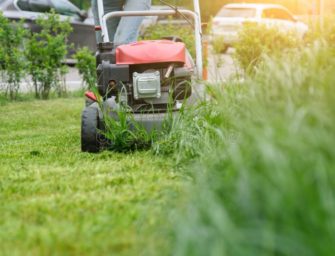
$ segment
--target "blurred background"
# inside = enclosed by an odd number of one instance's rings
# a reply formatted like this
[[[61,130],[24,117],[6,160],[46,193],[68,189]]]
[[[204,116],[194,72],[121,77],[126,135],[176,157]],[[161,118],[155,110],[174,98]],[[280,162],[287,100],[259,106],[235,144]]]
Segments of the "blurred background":
[[[281,4],[285,6],[291,10],[294,14],[299,15],[319,15],[321,10],[320,11],[320,6],[324,3],[324,8],[326,12],[330,13],[335,11],[335,0],[242,0],[210,0],[212,1],[204,0],[200,0],[203,18],[206,22],[211,16],[214,16],[223,5],[229,3],[237,3],[241,2],[250,3],[270,3]],[[168,2],[174,5],[188,7],[192,7],[192,0],[169,0]],[[75,4],[82,9],[88,9],[90,5],[91,0],[70,0]],[[161,4],[159,0],[153,0],[153,4]]]

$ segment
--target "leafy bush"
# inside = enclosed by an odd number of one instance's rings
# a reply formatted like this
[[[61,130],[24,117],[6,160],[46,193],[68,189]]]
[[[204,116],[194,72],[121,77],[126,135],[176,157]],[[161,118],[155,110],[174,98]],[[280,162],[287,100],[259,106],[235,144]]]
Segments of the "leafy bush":
[[[228,47],[224,42],[224,40],[223,36],[217,36],[219,37],[214,37],[212,42],[213,50],[215,54],[219,54],[223,53],[227,51]]]
[[[255,67],[262,62],[262,57],[266,55],[272,56],[281,54],[284,51],[290,49],[295,48],[299,45],[298,40],[293,34],[285,34],[276,28],[268,28],[264,25],[252,24],[245,24],[241,31],[239,33],[239,41],[234,46],[236,50],[235,57],[239,63],[242,69],[248,72],[253,72]]]
[[[309,29],[307,34],[305,35],[304,39],[305,45],[310,46],[321,39],[326,41],[330,46],[335,46],[335,25],[334,27],[335,16],[325,16],[324,18],[324,22],[321,26],[319,17],[310,20],[308,21],[309,25]]]
[[[19,90],[21,80],[23,78],[26,65],[26,61],[24,57],[24,45],[26,33],[25,29],[23,27],[23,21],[16,23],[17,22],[12,23],[0,13],[0,67],[2,79],[4,82],[3,88],[6,95],[9,94],[10,99],[15,99]]]
[[[335,26],[333,26],[329,32],[328,42],[333,46],[335,46]]]
[[[326,19],[325,20],[324,30],[322,31],[325,38],[327,42],[330,46],[335,47],[335,26],[334,24],[335,20],[335,16],[331,16]]]
[[[96,79],[97,81],[96,74],[96,61],[94,56],[90,50],[86,47],[83,48],[79,50],[78,50],[74,56],[75,60],[77,61],[76,66],[79,72],[82,76],[83,80],[85,83],[88,89],[90,89],[96,86]]]
[[[63,93],[59,83],[61,76],[65,74],[67,67],[63,64],[65,60],[68,51],[67,38],[72,29],[69,22],[60,20],[60,16],[52,12],[45,17],[41,17],[36,20],[36,22],[41,28],[41,32],[33,34],[27,46],[27,57],[29,61],[29,72],[32,77],[34,85],[36,98],[48,99],[50,91],[53,88],[57,90],[58,94]]]
[[[334,219],[335,213],[335,148],[335,86],[335,51],[324,44],[316,43],[312,47],[299,52],[284,54],[278,58],[265,58],[257,72],[242,83],[226,85],[223,90],[216,93],[217,104],[215,108],[221,118],[219,124],[209,126],[222,136],[214,139],[204,138],[197,148],[199,153],[205,148],[212,148],[208,152],[202,155],[202,159],[190,167],[197,182],[189,192],[190,198],[183,211],[183,215],[175,225],[175,246],[172,255],[332,255],[334,251],[335,227]]]

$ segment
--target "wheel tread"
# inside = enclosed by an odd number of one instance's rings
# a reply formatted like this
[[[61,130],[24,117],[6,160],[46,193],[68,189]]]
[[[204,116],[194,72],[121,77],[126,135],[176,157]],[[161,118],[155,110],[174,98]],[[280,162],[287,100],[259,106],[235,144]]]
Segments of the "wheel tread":
[[[99,132],[99,114],[98,109],[89,106],[85,108],[82,114],[81,135],[81,148],[83,152],[85,152],[96,153],[100,151]]]

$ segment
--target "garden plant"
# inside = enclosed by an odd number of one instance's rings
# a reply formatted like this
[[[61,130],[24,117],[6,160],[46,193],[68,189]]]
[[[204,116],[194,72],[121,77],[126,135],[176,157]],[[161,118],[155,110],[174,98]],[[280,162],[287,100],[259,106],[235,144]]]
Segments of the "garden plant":
[[[96,61],[94,56],[90,50],[86,47],[82,48],[82,49],[78,50],[74,56],[76,60],[76,67],[81,75],[86,89],[93,89],[96,85]]]
[[[20,83],[24,76],[24,72],[26,69],[27,62],[25,58],[24,50],[24,46],[26,41],[26,30],[23,28],[22,21],[11,24],[11,22],[0,13],[0,61],[1,83],[2,89],[7,97],[8,95],[11,100],[16,99],[20,87]]]
[[[45,16],[38,18],[36,22],[41,28],[41,32],[33,34],[28,42],[27,49],[27,57],[29,65],[29,74],[31,75],[35,91],[35,95],[37,98],[48,99],[51,89],[55,89],[59,96],[64,93],[64,89],[61,84],[62,77],[67,71],[67,66],[64,64],[67,56],[68,50],[67,38],[72,29],[68,21],[61,20],[59,15],[52,11],[51,13]]]

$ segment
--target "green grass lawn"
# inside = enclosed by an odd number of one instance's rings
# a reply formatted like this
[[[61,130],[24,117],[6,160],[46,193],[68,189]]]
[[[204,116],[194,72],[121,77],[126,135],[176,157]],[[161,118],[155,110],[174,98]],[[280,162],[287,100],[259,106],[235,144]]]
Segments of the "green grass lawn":
[[[155,232],[151,232],[160,223],[166,222],[167,208],[178,195],[183,179],[182,173],[178,172],[173,160],[165,157],[153,156],[151,152],[139,152],[128,154],[109,152],[94,155],[80,152],[80,115],[84,104],[82,99],[72,98],[46,101],[34,101],[10,103],[0,106],[0,255],[134,255],[140,252],[150,254],[150,248],[164,246],[164,242],[155,238]]]
[[[118,255],[237,256],[274,255],[333,256],[335,249],[335,98],[335,47],[321,41],[307,47],[285,52],[280,56],[263,56],[257,68],[240,79],[207,88],[212,100],[182,110],[172,122],[169,131],[159,135],[153,142],[151,150],[125,154],[106,152],[94,155],[80,152],[80,117],[84,99],[74,98],[41,101],[7,102],[0,97],[0,255]]]

